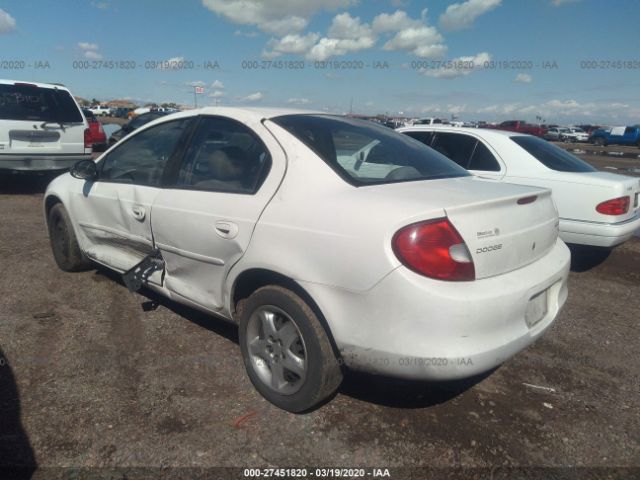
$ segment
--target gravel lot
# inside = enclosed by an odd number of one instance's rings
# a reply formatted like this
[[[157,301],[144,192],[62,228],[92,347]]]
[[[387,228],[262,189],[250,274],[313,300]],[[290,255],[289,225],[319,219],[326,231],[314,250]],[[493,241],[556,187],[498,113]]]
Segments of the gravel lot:
[[[0,465],[25,463],[41,466],[34,478],[47,478],[68,473],[50,467],[124,468],[145,467],[223,467],[361,466],[390,468],[392,478],[408,478],[413,474],[400,467],[497,467],[501,466],[588,467],[636,467],[618,472],[618,478],[639,478],[640,470],[640,372],[638,322],[640,307],[640,237],[606,255],[575,251],[568,303],[551,330],[537,343],[483,379],[449,384],[429,384],[398,381],[350,373],[334,400],[308,415],[294,415],[278,410],[260,397],[244,374],[235,327],[164,300],[156,310],[143,311],[148,296],[129,293],[117,276],[103,270],[72,274],[59,271],[51,257],[41,209],[44,180],[6,178],[0,181],[0,266],[0,443]],[[611,478],[611,471],[585,469],[574,478]],[[150,473],[145,469],[101,478],[136,478]],[[584,157],[602,169],[615,160]],[[204,470],[212,478],[224,478],[222,470]],[[569,470],[548,471],[541,478],[551,478]],[[101,475],[109,470],[84,470],[85,475]],[[231,478],[243,478],[239,471],[226,471]],[[637,161],[625,160],[623,165],[639,166]],[[413,478],[429,478],[425,472]]]

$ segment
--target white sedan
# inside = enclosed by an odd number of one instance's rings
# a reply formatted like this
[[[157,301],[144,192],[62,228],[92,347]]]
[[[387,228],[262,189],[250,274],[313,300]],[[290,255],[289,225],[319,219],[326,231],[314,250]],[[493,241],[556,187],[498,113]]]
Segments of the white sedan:
[[[90,269],[92,261],[122,273],[125,284],[134,292],[144,285],[174,300],[238,324],[241,350],[249,377],[261,395],[281,408],[297,412],[312,408],[332,394],[341,382],[343,366],[415,379],[452,379],[472,376],[495,367],[537,339],[551,325],[565,301],[570,253],[558,236],[558,219],[549,190],[496,183],[476,178],[450,160],[410,138],[373,123],[329,115],[273,110],[209,108],[170,115],[145,125],[104,153],[97,161],[84,161],[48,185],[44,205],[54,258],[63,271]]]
[[[397,130],[432,147],[476,175],[507,183],[536,186],[551,189],[560,216],[560,237],[568,243],[600,247],[612,247],[627,241],[640,227],[639,195],[640,189],[640,179],[633,177],[598,171],[588,164],[565,150],[536,137],[518,133],[484,129],[455,129],[418,127]]]

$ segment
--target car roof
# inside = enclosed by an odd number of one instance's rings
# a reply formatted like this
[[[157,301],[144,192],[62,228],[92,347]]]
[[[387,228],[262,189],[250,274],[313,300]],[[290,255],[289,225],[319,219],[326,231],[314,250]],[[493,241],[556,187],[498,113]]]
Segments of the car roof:
[[[7,85],[13,85],[17,83],[20,84],[26,84],[33,85],[39,88],[47,88],[63,90],[69,92],[68,88],[62,85],[56,84],[44,83],[31,81],[19,80],[14,80],[0,79],[0,84]]]
[[[462,127],[457,127],[450,125],[433,126],[427,125],[413,125],[415,126],[402,127],[396,130],[403,132],[414,131],[431,131],[474,134],[482,136],[486,138],[497,137],[502,137],[500,138],[508,137],[528,135],[523,133],[507,131],[495,129]]]
[[[206,107],[188,111],[195,114],[216,115],[225,115],[234,116],[239,114],[242,115],[249,115],[268,119],[286,115],[299,114],[326,114],[326,112],[321,112],[308,110],[268,107]]]

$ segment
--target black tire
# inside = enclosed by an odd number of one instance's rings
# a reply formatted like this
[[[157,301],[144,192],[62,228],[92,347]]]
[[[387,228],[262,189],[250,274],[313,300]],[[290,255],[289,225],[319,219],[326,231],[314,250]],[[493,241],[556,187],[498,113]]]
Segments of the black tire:
[[[81,251],[70,219],[66,210],[62,204],[58,203],[52,207],[48,215],[48,227],[51,246],[53,255],[57,264],[62,271],[73,272],[87,270],[91,268],[91,262],[84,255]]]
[[[600,146],[607,146],[607,144],[606,140],[602,137],[597,137],[595,143]]]
[[[298,295],[282,287],[273,285],[263,287],[255,291],[243,304],[240,310],[239,337],[242,355],[249,378],[260,394],[271,403],[282,409],[296,413],[307,411],[321,404],[335,392],[342,380],[342,371],[326,332],[314,312]],[[260,377],[249,351],[248,340],[248,327],[253,316],[263,309],[273,308],[283,311],[288,317],[287,321],[293,321],[301,337],[305,356],[306,374],[297,391],[289,394],[283,394],[275,390]],[[272,370],[272,366],[265,363],[263,369]]]

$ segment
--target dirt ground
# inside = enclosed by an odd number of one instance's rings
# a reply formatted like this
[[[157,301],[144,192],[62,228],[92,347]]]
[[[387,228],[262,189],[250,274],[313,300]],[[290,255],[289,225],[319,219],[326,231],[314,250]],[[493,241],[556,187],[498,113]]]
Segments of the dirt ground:
[[[163,300],[156,310],[144,311],[142,306],[149,296],[129,293],[117,276],[101,269],[72,275],[58,270],[51,256],[41,209],[44,180],[6,178],[0,182],[0,268],[0,465],[38,465],[34,478],[154,478],[174,472],[181,478],[196,478],[195,472],[204,472],[202,478],[249,478],[243,470],[216,470],[211,467],[388,467],[392,478],[447,478],[451,467],[480,469],[462,471],[485,478],[516,478],[518,470],[493,470],[497,467],[557,467],[534,478],[607,478],[640,478],[640,335],[640,238],[635,238],[607,255],[575,250],[567,304],[550,331],[538,342],[483,379],[447,384],[408,382],[350,373],[333,400],[311,414],[295,415],[276,409],[259,396],[245,374],[234,326]],[[588,158],[603,169],[613,160]],[[411,470],[406,467],[443,468],[437,471]],[[0,478],[12,478],[6,469],[0,469]],[[87,468],[71,475],[67,467]],[[595,467],[619,467],[618,473]]]

